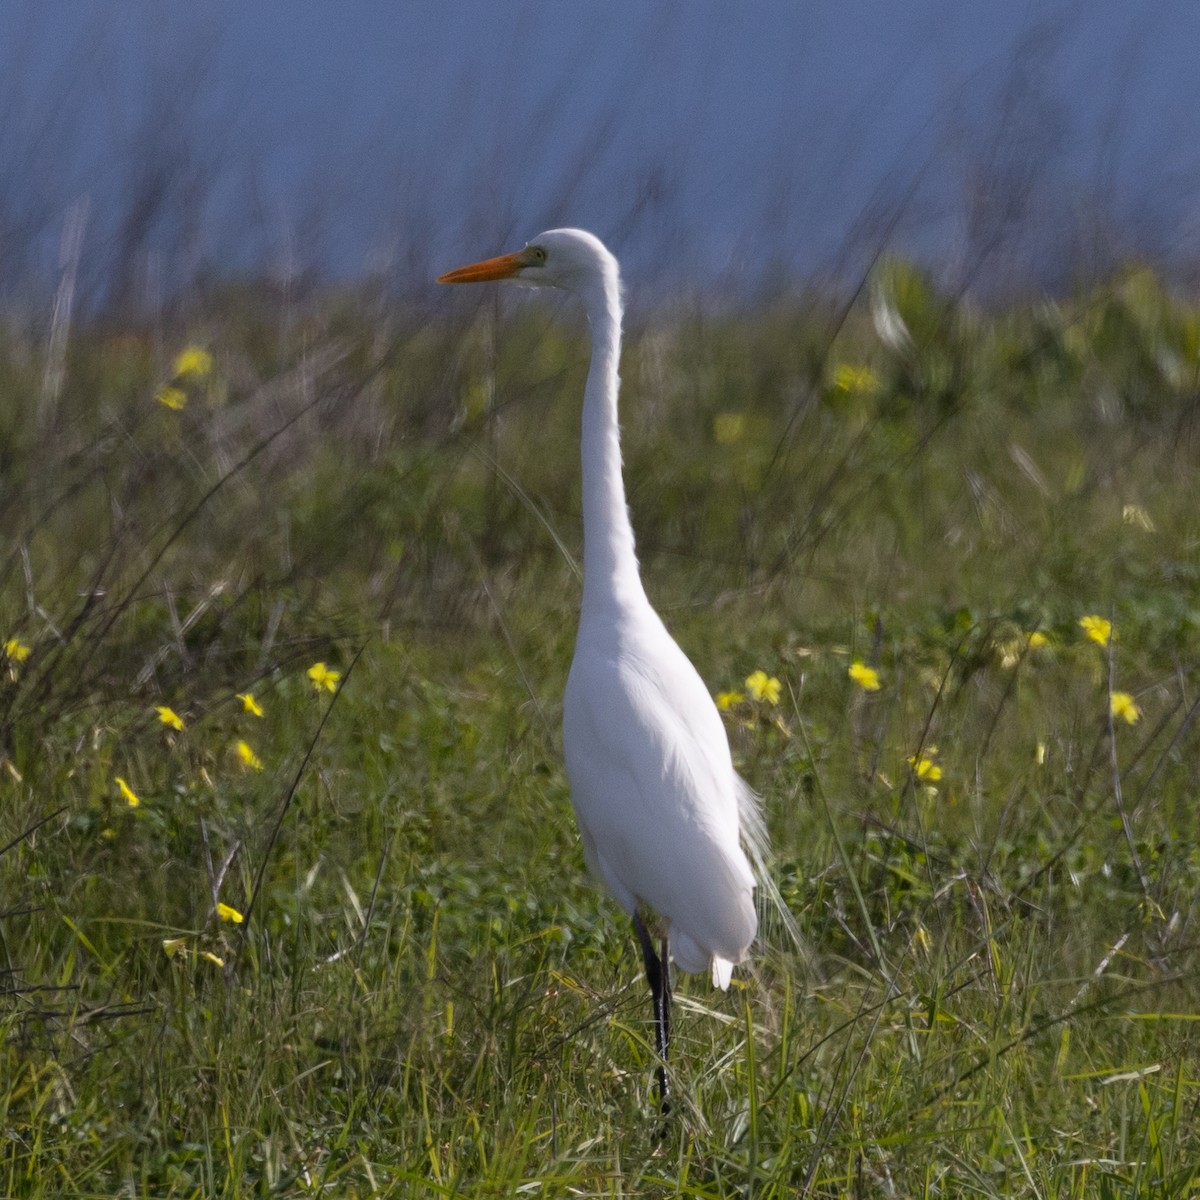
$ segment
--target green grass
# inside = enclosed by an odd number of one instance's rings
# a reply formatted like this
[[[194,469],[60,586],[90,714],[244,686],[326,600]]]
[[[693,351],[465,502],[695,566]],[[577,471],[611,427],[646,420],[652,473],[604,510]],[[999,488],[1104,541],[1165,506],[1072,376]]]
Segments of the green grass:
[[[742,700],[726,714],[739,768],[766,798],[778,882],[806,937],[796,949],[770,921],[756,962],[722,995],[697,976],[679,979],[674,1044],[677,1113],[655,1118],[650,1005],[625,917],[586,880],[562,767],[557,725],[578,600],[577,412],[587,345],[569,314],[526,305],[499,322],[490,306],[438,324],[331,298],[273,325],[269,305],[213,296],[159,337],[84,330],[67,345],[61,391],[49,392],[43,343],[12,332],[1,339],[0,633],[31,648],[0,682],[0,1191],[11,1196],[1181,1196],[1199,1188],[1197,678],[1200,625],[1200,313],[1137,269],[1068,303],[978,314],[939,297],[908,267],[892,264],[871,295],[903,321],[910,337],[889,347],[862,306],[840,328],[820,301],[738,315],[658,318],[631,332],[623,369],[627,478],[647,588],[714,692],[737,690],[758,667],[782,681],[780,704]],[[175,351],[199,340],[217,361],[179,413],[155,404]],[[1085,613],[1113,619],[1119,636],[1106,651],[1078,627]],[[319,660],[341,673],[340,691],[315,690],[305,671]],[[1110,692],[1131,692],[1141,720],[1109,721]],[[869,694],[847,676],[856,658],[878,669],[882,688]],[[164,703],[186,719],[178,734],[154,715]],[[246,914],[243,925],[217,919],[217,900]],[[239,738],[263,761],[259,772],[238,761]],[[943,774],[919,779],[908,763],[923,756]]]

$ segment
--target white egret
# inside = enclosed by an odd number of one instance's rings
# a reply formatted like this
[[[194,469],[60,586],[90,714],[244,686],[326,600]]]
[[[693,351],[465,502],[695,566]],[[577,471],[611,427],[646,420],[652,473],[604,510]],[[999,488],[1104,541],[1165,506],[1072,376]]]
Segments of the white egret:
[[[667,1112],[670,989],[669,959],[685,972],[710,971],[714,986],[727,988],[733,965],[744,961],[756,934],[755,879],[744,845],[775,901],[779,895],[761,873],[765,841],[756,797],[735,774],[725,728],[704,682],[652,607],[642,586],[622,477],[618,419],[618,394],[622,307],[618,262],[598,238],[582,230],[558,229],[544,233],[519,250],[441,275],[442,284],[510,280],[523,285],[557,287],[577,294],[585,305],[594,343],[582,410],[583,594],[576,646],[564,697],[564,749],[572,799],[588,866],[632,917],[653,999],[660,1102]],[[656,951],[645,917],[656,912],[663,928],[661,957]]]

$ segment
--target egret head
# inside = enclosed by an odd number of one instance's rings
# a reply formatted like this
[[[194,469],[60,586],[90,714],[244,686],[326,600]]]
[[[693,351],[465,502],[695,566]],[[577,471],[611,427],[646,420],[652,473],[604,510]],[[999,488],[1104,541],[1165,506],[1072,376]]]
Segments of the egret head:
[[[525,286],[549,286],[582,293],[610,279],[615,283],[618,278],[618,263],[600,240],[590,233],[576,229],[556,229],[540,234],[519,251],[478,262],[441,275],[438,283],[459,283],[506,280]]]

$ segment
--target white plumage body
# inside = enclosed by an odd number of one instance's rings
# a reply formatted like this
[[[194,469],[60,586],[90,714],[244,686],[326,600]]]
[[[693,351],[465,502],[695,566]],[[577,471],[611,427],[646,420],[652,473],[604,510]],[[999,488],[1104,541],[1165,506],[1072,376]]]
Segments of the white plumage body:
[[[673,958],[681,969],[694,973],[711,968],[715,985],[728,986],[731,965],[744,959],[756,932],[753,874],[740,844],[736,780],[724,727],[702,680],[648,603],[613,620],[610,614],[583,615],[564,701],[564,746],[573,802],[589,867],[631,916],[643,904],[666,921]]]

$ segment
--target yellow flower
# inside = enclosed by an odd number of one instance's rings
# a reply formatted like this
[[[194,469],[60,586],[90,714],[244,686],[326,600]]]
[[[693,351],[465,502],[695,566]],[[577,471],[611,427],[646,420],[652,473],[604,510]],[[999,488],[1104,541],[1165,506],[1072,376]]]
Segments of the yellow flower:
[[[1131,725],[1136,723],[1141,718],[1141,711],[1131,694],[1126,692],[1115,691],[1111,693],[1110,701],[1111,713],[1114,718],[1121,718]]]
[[[1026,641],[1029,649],[1034,650],[1041,648],[1049,644],[1049,640],[1047,636],[1038,631],[1033,631],[1025,634]]]
[[[218,967],[223,968],[225,964],[223,959],[209,951],[201,951],[200,956]]]
[[[325,662],[318,662],[308,669],[307,675],[316,691],[325,689],[331,692],[336,691],[337,685],[340,678],[340,672],[327,668]]]
[[[213,365],[212,355],[206,350],[197,346],[188,346],[177,355],[174,364],[174,374],[176,378],[202,380],[211,373]]]
[[[745,415],[737,412],[722,412],[715,415],[713,419],[713,435],[716,442],[721,445],[729,445],[734,444],[743,439],[745,432]]]
[[[235,908],[226,904],[218,902],[217,907],[217,914],[220,920],[240,924],[244,922],[243,914]]]
[[[848,364],[840,364],[836,370],[834,376],[834,385],[838,390],[851,394],[867,394],[879,389],[879,379],[875,372],[868,366],[855,367]]]
[[[1115,640],[1115,632],[1111,622],[1102,616],[1092,614],[1081,617],[1078,623],[1089,639],[1102,646],[1108,647],[1110,640]]]
[[[125,779],[121,777],[114,777],[114,781],[118,788],[120,795],[127,803],[129,807],[137,808],[141,802],[139,797],[133,791]]]
[[[761,669],[754,672],[745,679],[745,686],[749,694],[754,700],[765,701],[772,705],[778,704],[781,692],[781,683],[777,678],[768,676]]]
[[[235,745],[236,752],[242,764],[248,768],[258,771],[263,770],[263,765],[260,759],[246,741],[239,739]]]
[[[925,748],[920,756],[911,756],[906,760],[919,780],[932,783],[940,780],[943,774],[942,769],[934,760],[938,752],[937,747],[932,745]]]
[[[744,701],[745,697],[744,693],[736,691],[726,691],[717,693],[715,700],[717,708],[722,711],[728,711],[736,705]]]
[[[187,394],[179,388],[174,386],[164,386],[157,394],[157,400],[166,407],[174,411],[182,410],[187,405]]]
[[[871,692],[880,690],[881,684],[878,672],[873,668],[867,667],[860,661],[855,660],[848,669],[848,676],[864,690]]]
[[[184,937],[171,938],[163,939],[161,944],[164,952],[168,958],[172,958],[186,946],[188,938]]]
[[[182,719],[174,710],[167,706],[156,706],[155,711],[160,721],[163,725],[180,732],[184,730],[184,723]]]
[[[242,701],[244,711],[260,718],[265,714],[263,709],[252,693],[239,693],[236,697]]]
[[[31,648],[18,638],[14,637],[7,640],[4,644],[4,654],[11,661],[17,663],[25,661],[31,653]]]

